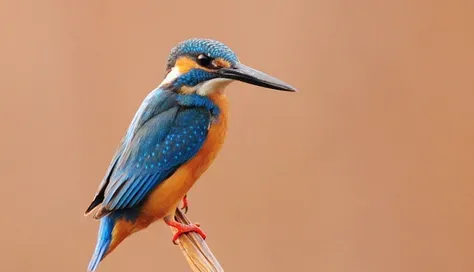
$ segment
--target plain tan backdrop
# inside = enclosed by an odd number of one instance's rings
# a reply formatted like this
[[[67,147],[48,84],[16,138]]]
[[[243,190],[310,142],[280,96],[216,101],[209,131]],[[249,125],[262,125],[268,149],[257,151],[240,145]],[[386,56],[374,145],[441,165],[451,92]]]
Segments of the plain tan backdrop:
[[[178,41],[192,37],[209,37],[226,42],[239,56],[241,61],[290,83],[301,91],[295,94],[280,93],[234,82],[227,91],[232,106],[228,139],[218,160],[190,192],[190,218],[201,223],[208,236],[208,243],[227,271],[322,271],[326,272],[427,271],[474,272],[474,30],[474,1],[379,1],[375,0],[257,1],[91,1],[52,0],[38,1],[1,0],[0,5],[0,64],[1,184],[0,271],[85,271],[96,241],[97,222],[83,215],[131,118],[144,97],[163,80],[165,61],[170,50]],[[180,251],[170,243],[171,231],[160,222],[128,239],[102,263],[98,271],[189,271]]]

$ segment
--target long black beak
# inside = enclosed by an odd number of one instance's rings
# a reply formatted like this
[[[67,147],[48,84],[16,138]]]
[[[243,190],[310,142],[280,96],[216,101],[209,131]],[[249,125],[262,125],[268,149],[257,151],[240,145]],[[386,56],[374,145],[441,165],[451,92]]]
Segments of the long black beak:
[[[278,79],[252,68],[239,63],[233,66],[235,67],[225,68],[218,69],[218,73],[224,78],[232,79],[263,87],[277,90],[295,92],[296,90],[295,88]]]

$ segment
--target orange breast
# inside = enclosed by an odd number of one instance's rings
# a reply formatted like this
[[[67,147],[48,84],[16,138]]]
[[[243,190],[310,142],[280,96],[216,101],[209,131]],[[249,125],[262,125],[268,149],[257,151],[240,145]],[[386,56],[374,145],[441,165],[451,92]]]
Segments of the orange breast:
[[[212,123],[209,129],[208,135],[206,140],[199,152],[190,160],[179,168],[172,176],[160,184],[150,195],[144,205],[142,212],[143,216],[148,217],[152,221],[163,218],[165,215],[173,214],[177,206],[181,200],[200,176],[208,169],[216,157],[224,142],[227,130],[228,104],[226,96],[219,91],[209,96],[214,103],[220,108],[220,114],[218,119]]]

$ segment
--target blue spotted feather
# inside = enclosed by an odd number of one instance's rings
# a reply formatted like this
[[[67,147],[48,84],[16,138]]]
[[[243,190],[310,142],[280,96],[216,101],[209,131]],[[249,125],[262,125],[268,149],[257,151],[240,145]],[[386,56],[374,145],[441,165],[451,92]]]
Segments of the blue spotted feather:
[[[96,197],[88,211],[101,203],[104,210],[98,217],[99,218],[112,211],[134,207],[140,204],[155,187],[169,177],[183,164],[193,157],[200,149],[205,142],[212,117],[219,115],[219,109],[209,98],[196,95],[182,95],[160,89],[156,89],[149,94],[139,109],[117,151]]]

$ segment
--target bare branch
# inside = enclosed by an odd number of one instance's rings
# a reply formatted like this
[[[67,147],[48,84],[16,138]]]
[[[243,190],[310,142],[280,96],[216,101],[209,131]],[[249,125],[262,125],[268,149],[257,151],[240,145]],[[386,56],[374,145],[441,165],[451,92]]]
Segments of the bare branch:
[[[199,234],[193,232],[189,232],[180,236],[178,239],[178,244],[189,265],[193,271],[198,272],[223,272],[224,270],[209,248],[206,243]],[[176,211],[176,220],[181,223],[186,224],[191,224],[191,222],[179,208]],[[172,227],[170,227],[174,234],[178,231]]]

